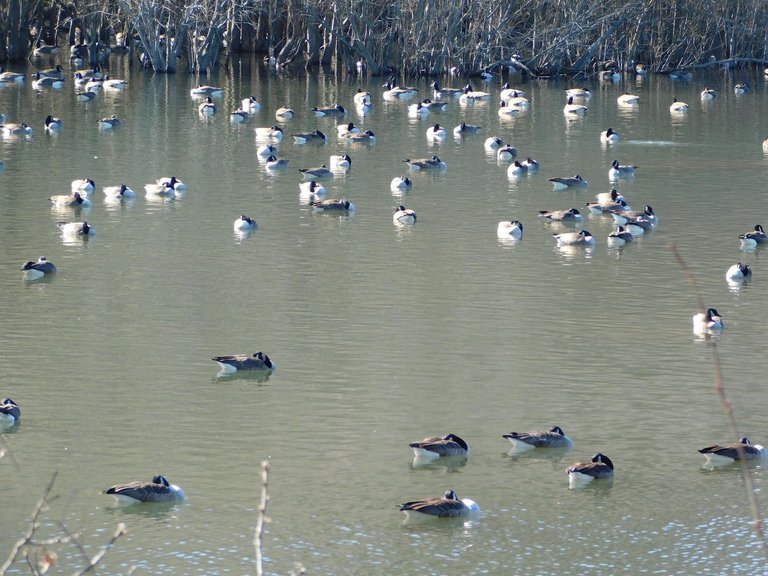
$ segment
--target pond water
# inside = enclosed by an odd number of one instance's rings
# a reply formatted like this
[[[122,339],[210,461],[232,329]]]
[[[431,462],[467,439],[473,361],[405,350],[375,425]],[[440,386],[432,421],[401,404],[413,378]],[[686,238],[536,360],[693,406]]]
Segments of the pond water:
[[[34,91],[30,82],[0,87],[0,113],[34,128],[31,138],[0,140],[0,319],[0,395],[18,401],[24,417],[3,439],[12,455],[0,460],[0,560],[6,557],[55,471],[57,498],[43,516],[40,537],[82,531],[85,552],[94,555],[121,521],[129,529],[100,563],[100,574],[200,574],[253,573],[260,461],[271,461],[269,517],[264,536],[265,571],[284,575],[301,563],[310,574],[487,574],[642,573],[755,574],[766,564],[754,532],[741,469],[705,469],[699,447],[734,441],[714,387],[713,353],[717,351],[740,431],[757,443],[768,442],[764,412],[765,328],[768,306],[763,252],[741,250],[738,235],[765,221],[767,160],[762,151],[768,95],[762,78],[721,70],[683,84],[664,77],[628,77],[616,84],[585,83],[593,92],[586,117],[569,122],[563,115],[565,81],[518,82],[531,106],[509,121],[496,114],[501,79],[474,88],[492,93],[491,102],[463,105],[453,99],[445,112],[414,120],[405,102],[384,100],[378,78],[358,82],[325,75],[274,75],[258,61],[244,60],[200,82],[224,87],[215,116],[203,119],[189,93],[198,80],[184,75],[154,76],[113,57],[108,73],[128,80],[128,89],[77,102],[70,79],[62,90]],[[537,218],[538,211],[580,207],[614,185],[637,210],[651,204],[659,216],[658,228],[620,249],[607,247],[611,219],[587,214],[582,225],[597,238],[592,249],[558,249],[551,234],[573,229]],[[279,143],[289,168],[269,173],[256,155],[255,127],[275,125],[274,111],[287,104],[296,111],[285,132],[320,129],[330,137],[325,145]],[[317,166],[344,152],[352,156],[352,168],[324,182],[329,197],[346,197],[357,206],[351,216],[316,212],[299,201],[300,168]],[[480,503],[481,515],[465,522],[405,523],[398,503],[441,495],[449,488]],[[102,489],[162,473],[187,491],[182,505],[117,507]],[[468,440],[471,456],[458,465],[413,466],[410,442],[451,432]],[[503,433],[561,426],[575,443],[567,454],[511,455]],[[565,468],[598,452],[609,455],[616,467],[614,483],[569,490]],[[691,333],[697,297],[669,248],[673,243],[691,269],[703,301],[725,317],[722,335],[704,338]],[[212,356],[265,351],[278,365],[269,376],[219,376]],[[494,134],[540,162],[539,172],[513,179],[482,143]],[[309,108],[338,102],[349,109],[348,120],[376,133],[374,145],[337,141],[336,118],[317,118]],[[88,176],[97,183],[90,209],[52,209],[47,197],[70,192],[70,181]],[[188,191],[175,200],[145,198],[143,185],[170,174],[186,182]],[[59,268],[53,279],[26,283],[19,267],[43,254]],[[61,238],[56,222],[85,218],[97,232],[86,241]],[[449,166],[441,173],[410,172],[402,160],[435,154]],[[526,231],[519,243],[500,242],[495,233],[498,221],[521,219]],[[262,108],[245,124],[231,124],[228,114],[253,93]],[[73,570],[85,561],[75,545],[54,545],[61,570]],[[754,268],[752,282],[731,287],[723,273],[738,260]],[[589,181],[588,189],[554,192],[548,178],[578,174]],[[639,166],[635,178],[610,184],[607,170],[614,159]],[[122,183],[137,191],[136,200],[106,203],[101,188]],[[391,210],[401,202],[418,213],[416,225],[395,227]],[[233,233],[233,221],[242,213],[255,218],[259,228],[244,238]],[[360,115],[352,102],[358,86],[373,92],[373,111]],[[462,121],[482,126],[480,134],[455,139],[450,130]],[[391,193],[389,181],[403,173],[414,185],[404,196]],[[765,505],[766,469],[752,467],[759,501]],[[425,130],[437,122],[450,128],[446,140],[429,141]],[[123,121],[115,131],[98,130],[97,119],[115,114]],[[619,108],[616,98],[625,91],[640,95],[639,106]],[[43,132],[47,113],[63,119],[58,135]],[[609,126],[622,135],[617,144],[601,144],[599,134]],[[673,97],[691,104],[686,116],[669,114]],[[704,86],[719,90],[711,103],[698,98]],[[751,81],[752,91],[736,96],[734,83]],[[432,96],[428,81],[420,80],[419,97]]]

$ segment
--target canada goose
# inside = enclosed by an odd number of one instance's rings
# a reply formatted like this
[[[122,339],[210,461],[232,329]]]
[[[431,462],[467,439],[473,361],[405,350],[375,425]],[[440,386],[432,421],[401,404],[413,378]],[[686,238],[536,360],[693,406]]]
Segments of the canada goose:
[[[614,143],[618,142],[620,138],[618,133],[613,130],[610,126],[607,130],[601,132],[600,137],[600,141],[603,143]]]
[[[583,179],[578,173],[574,177],[560,177],[550,178],[549,181],[552,182],[554,190],[562,190],[568,188],[588,188],[588,181]]]
[[[532,157],[527,157],[526,159],[521,162],[528,170],[530,172],[535,171],[539,169],[539,162],[534,159],[530,158]]]
[[[76,92],[76,99],[79,101],[89,101],[95,99],[96,93],[91,90],[87,90],[85,91],[80,91]]]
[[[278,120],[288,120],[293,118],[295,114],[293,109],[286,107],[281,107],[276,110],[275,115]]]
[[[34,72],[32,75],[33,80],[32,85],[33,89],[53,88],[58,89],[64,86],[64,79],[41,75],[40,72]]]
[[[433,101],[427,98],[423,100],[420,104],[430,112],[442,112],[446,110],[448,103],[443,101]]]
[[[581,230],[578,232],[569,232],[556,234],[552,234],[555,239],[558,246],[567,246],[590,245],[594,245],[594,237],[586,230]]]
[[[234,221],[233,228],[236,231],[241,231],[252,230],[256,228],[257,224],[255,220],[244,214],[238,218]]]
[[[522,163],[518,161],[514,161],[507,169],[507,173],[508,177],[514,177],[524,175],[528,173],[527,167],[522,164]]]
[[[696,313],[693,317],[693,329],[694,333],[704,333],[719,332],[724,326],[723,319],[715,308],[709,308],[704,312]]]
[[[712,100],[717,97],[717,92],[714,90],[709,88],[705,88],[705,89],[701,91],[700,96],[702,101]]]
[[[435,155],[430,158],[410,159],[402,160],[413,170],[438,170],[442,171],[447,169],[447,165]]]
[[[673,102],[670,106],[670,113],[685,113],[689,111],[689,106],[686,102],[679,101],[675,98],[673,98]]]
[[[620,213],[632,210],[624,198],[617,198],[616,202],[604,202],[598,201],[585,203],[591,214],[600,215],[605,213],[612,214],[615,212]]]
[[[428,138],[443,139],[447,137],[447,132],[444,127],[443,127],[438,124],[436,124],[428,129],[427,128],[426,134]]]
[[[523,96],[524,92],[519,89],[511,87],[507,81],[506,83],[501,86],[500,99],[506,101],[508,101],[513,98],[518,98]]]
[[[266,158],[273,155],[277,155],[279,151],[278,147],[268,143],[260,145],[257,149],[257,155],[262,158]]]
[[[25,78],[25,73],[20,73],[8,71],[5,71],[1,65],[0,67],[0,83],[23,82]]]
[[[416,95],[417,91],[416,88],[396,86],[391,78],[390,80],[382,86],[386,89],[382,94],[383,98],[386,100],[408,99]]]
[[[553,211],[539,211],[539,217],[554,221],[576,221],[584,219],[582,215],[577,208],[571,208],[567,210]]]
[[[624,224],[625,230],[631,233],[635,237],[641,236],[647,231],[651,231],[655,228],[655,224],[652,222],[644,215],[640,215],[628,219]],[[612,216],[616,219],[616,214],[612,212]]]
[[[623,225],[631,222],[639,217],[642,217],[654,226],[658,223],[658,217],[650,205],[646,205],[642,211],[629,210],[623,209],[615,210],[617,209],[610,209],[609,211],[617,224]]]
[[[49,197],[49,201],[55,206],[60,208],[64,207],[75,208],[85,208],[91,206],[91,202],[88,198],[83,196],[77,190],[71,194],[56,195]]]
[[[511,432],[501,436],[511,442],[514,452],[519,453],[524,452],[538,448],[571,448],[573,444],[572,440],[567,436],[559,426],[554,426],[550,430],[542,432],[537,431],[517,433],[518,432]]]
[[[71,189],[73,192],[78,191],[86,194],[92,193],[95,189],[95,182],[90,178],[83,178],[71,181]]]
[[[71,222],[58,222],[57,226],[60,230],[62,235],[68,237],[74,237],[79,236],[88,237],[95,234],[95,229],[89,225],[87,221],[73,221]]]
[[[467,84],[464,89],[463,94],[459,98],[460,103],[472,103],[480,101],[486,101],[490,100],[491,95],[487,92],[479,91],[475,91],[471,85],[472,84]]]
[[[752,274],[752,271],[750,267],[739,262],[731,266],[727,271],[725,275],[726,280],[730,282],[740,282],[747,279],[751,278]]]
[[[63,129],[63,124],[60,118],[55,117],[48,115],[45,120],[44,125],[45,123],[45,130],[53,132]]]
[[[47,77],[64,80],[64,72],[62,67],[59,63],[53,68],[39,70],[33,73],[43,77]]]
[[[249,96],[251,97],[246,98],[241,101],[241,109],[245,111],[250,114],[256,113],[260,108],[260,104],[254,96]]]
[[[125,184],[122,184],[118,186],[112,186],[104,187],[103,190],[104,193],[107,198],[120,199],[130,199],[136,197],[136,193],[130,188]]]
[[[590,482],[594,480],[609,480],[613,478],[614,474],[614,464],[608,457],[600,453],[594,455],[589,462],[577,462],[568,467],[566,471],[569,481],[569,486],[573,487]]]
[[[307,203],[323,200],[326,195],[326,190],[321,184],[314,180],[301,182],[299,185],[300,191],[300,201]]]
[[[509,145],[504,145],[497,149],[497,153],[496,153],[498,160],[507,162],[513,160],[517,155],[517,150],[513,146]],[[527,166],[523,165],[523,167],[527,170]]]
[[[304,178],[310,179],[319,178],[329,178],[333,176],[333,172],[324,165],[318,167],[306,168],[299,169],[299,172],[301,172]]]
[[[213,102],[212,97],[207,96],[204,102],[199,105],[198,109],[200,114],[204,116],[208,116],[212,115],[216,113],[216,106]]]
[[[394,211],[393,216],[393,222],[396,224],[413,224],[416,222],[417,218],[415,211],[407,208],[403,205],[399,205]]]
[[[222,373],[233,373],[237,371],[258,370],[271,370],[276,367],[269,357],[264,353],[260,351],[251,355],[243,354],[213,357],[212,360],[218,364]]]
[[[637,166],[633,165],[620,165],[617,159],[612,161],[611,168],[609,169],[608,176],[610,181],[615,181],[621,178],[630,178],[634,176]]]
[[[442,97],[449,97],[458,98],[464,93],[464,89],[458,88],[451,88],[441,87],[437,81],[435,81],[430,85],[433,89],[434,98],[439,99]]]
[[[275,125],[271,127],[259,127],[255,128],[256,139],[268,139],[277,141],[281,141],[283,139],[284,133],[281,127]]]
[[[351,134],[361,133],[361,129],[352,122],[347,122],[349,123],[344,123],[337,125],[337,132],[340,138],[348,133]]]
[[[347,133],[343,135],[343,140],[347,142],[354,143],[376,144],[376,138],[374,134],[371,130],[366,130],[365,132],[357,133]]]
[[[310,109],[319,117],[332,116],[345,116],[347,113],[346,109],[342,106],[337,103],[332,106],[324,107],[314,107]]]
[[[56,268],[54,264],[46,259],[44,256],[40,256],[37,261],[28,261],[22,266],[22,270],[24,273],[24,278],[27,280],[37,280],[47,274],[52,274],[56,272]]]
[[[454,490],[447,490],[442,498],[435,498],[431,499],[407,502],[399,505],[399,509],[405,513],[407,519],[416,519],[420,517],[448,518],[463,517],[468,516],[479,511],[479,507],[476,502],[470,499],[459,499]]]
[[[496,136],[491,136],[486,139],[484,143],[484,148],[493,150],[497,149],[504,145],[504,143],[502,139]]]
[[[99,91],[102,89],[103,79],[100,75],[99,77],[93,77],[89,78],[87,82],[85,83],[84,88],[87,91]]]
[[[4,428],[9,428],[14,426],[20,422],[21,412],[18,404],[9,398],[4,398],[0,404],[0,425]]]
[[[359,87],[353,98],[354,103],[359,106],[364,104],[371,99],[371,95],[369,91],[364,91]]]
[[[340,198],[338,199],[330,199],[311,202],[311,206],[316,210],[322,212],[326,211],[335,212],[355,212],[355,205],[344,198]]]
[[[738,236],[743,246],[751,248],[756,246],[756,245],[768,243],[768,236],[765,232],[762,225],[759,224],[754,226],[753,230]]]
[[[753,445],[747,437],[743,437],[738,443],[734,443],[721,445],[714,445],[699,449],[699,452],[705,456],[707,460],[707,464],[714,465],[728,465],[740,460],[750,461],[762,459],[766,457],[766,450],[763,446],[756,444]]]
[[[744,83],[738,83],[734,86],[734,90],[735,94],[740,95],[746,94],[746,93],[750,91],[750,85],[746,82],[742,82]]]
[[[563,109],[563,113],[567,116],[585,116],[587,112],[587,107],[583,105],[574,103],[574,97],[569,96],[566,104]]]
[[[414,455],[417,459],[424,461],[434,460],[441,457],[467,457],[469,454],[469,448],[466,442],[455,434],[450,433],[442,437],[429,437],[416,442],[410,443],[409,447],[413,449]]]
[[[329,160],[330,164],[332,170],[346,170],[350,168],[352,163],[351,157],[347,154],[340,155],[331,155]]]
[[[420,102],[412,104],[408,105],[408,111],[409,117],[415,118],[424,117],[428,115],[430,111],[428,107],[425,106]]]
[[[110,130],[114,128],[120,127],[122,123],[120,119],[118,119],[116,115],[113,114],[110,118],[103,118],[98,121],[98,125],[101,130]]]
[[[500,221],[497,226],[497,237],[500,239],[513,239],[517,240],[523,237],[523,226],[521,222],[517,220],[513,220],[511,221]]]
[[[297,132],[291,134],[294,139],[295,143],[299,144],[310,143],[324,143],[328,140],[324,133],[318,130],[315,130],[311,132]]]
[[[289,160],[284,158],[279,159],[273,155],[267,158],[265,164],[265,168],[269,170],[276,170],[288,168],[287,167]]]
[[[634,69],[636,74],[640,76],[644,76],[648,74],[648,66],[644,63],[636,63]]]
[[[607,241],[609,246],[613,247],[617,247],[622,246],[634,240],[634,236],[622,226],[617,226],[615,230],[608,235]]]
[[[109,75],[105,75],[102,85],[103,88],[113,90],[124,90],[127,86],[127,81],[123,79],[110,78]]]
[[[202,85],[198,85],[197,87],[193,87],[190,91],[191,96],[195,97],[201,97],[222,96],[223,92],[223,88],[214,86]]]
[[[168,177],[164,176],[156,180],[156,183],[160,185],[169,184],[171,188],[175,191],[179,192],[187,190],[187,186],[175,176]]]
[[[462,123],[455,127],[453,131],[455,136],[460,136],[472,134],[475,134],[481,131],[481,127],[477,125],[467,124],[466,122],[462,122]]]
[[[153,477],[152,482],[142,482],[140,481],[114,485],[102,493],[113,496],[120,504],[151,503],[169,502],[185,500],[185,493],[179,486],[171,484],[161,474]]]
[[[624,93],[617,98],[617,104],[624,106],[630,106],[638,104],[641,98],[637,95],[626,93]]]
[[[515,116],[523,110],[520,107],[509,105],[504,100],[500,100],[499,107],[497,113],[499,117],[506,118],[510,117]]]
[[[400,176],[392,179],[390,185],[390,189],[393,191],[402,192],[411,188],[412,186],[412,181],[406,176]]]
[[[4,136],[8,137],[27,136],[31,136],[32,132],[32,128],[25,123],[7,123],[0,125],[0,127]]]
[[[595,195],[598,204],[602,206],[611,205],[617,203],[619,199],[626,200],[615,188],[607,192],[599,193]]]
[[[566,98],[583,99],[587,99],[591,98],[591,92],[589,89],[582,87],[578,87],[576,88],[566,89]]]
[[[250,114],[248,111],[242,109],[238,109],[232,112],[231,111],[229,118],[232,123],[243,123],[249,120]]]

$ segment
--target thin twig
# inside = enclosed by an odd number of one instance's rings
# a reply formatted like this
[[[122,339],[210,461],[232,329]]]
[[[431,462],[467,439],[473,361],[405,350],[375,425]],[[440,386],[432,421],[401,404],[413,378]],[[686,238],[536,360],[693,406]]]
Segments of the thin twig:
[[[119,538],[128,532],[124,523],[119,523],[109,542],[94,556],[90,559],[89,564],[79,571],[75,572],[73,576],[82,576],[94,571],[99,562],[101,561],[107,552]]]
[[[259,506],[254,540],[255,552],[256,572],[257,576],[263,576],[263,564],[262,547],[264,524],[269,521],[266,515],[267,504],[269,500],[268,491],[268,474],[270,466],[267,460],[261,462],[261,477],[262,485],[260,506]]]
[[[33,512],[29,527],[26,532],[15,544],[4,564],[0,568],[0,576],[5,576],[8,570],[14,563],[20,552],[32,539],[36,530],[39,526],[38,519],[40,514],[46,507],[58,472],[54,472],[50,481],[42,497],[38,502]]]
[[[740,464],[744,475],[745,483],[753,521],[753,528],[761,544],[766,561],[768,564],[768,544],[763,529],[763,525],[754,485],[752,473],[745,459],[742,444],[738,441],[737,448]],[[713,340],[711,348],[715,378],[715,389],[722,403],[727,423],[733,438],[738,439],[740,436],[734,414],[732,403],[726,396],[721,363],[716,343]],[[676,245],[672,244],[670,248],[678,263],[691,285],[691,289],[697,302],[698,307],[702,312],[706,309],[695,277],[687,266],[679,252]]]

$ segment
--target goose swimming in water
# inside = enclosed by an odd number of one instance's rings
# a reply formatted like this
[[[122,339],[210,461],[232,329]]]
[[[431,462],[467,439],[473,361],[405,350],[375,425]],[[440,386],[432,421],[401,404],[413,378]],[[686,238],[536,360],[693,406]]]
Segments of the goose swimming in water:
[[[311,132],[299,132],[291,134],[294,139],[295,143],[299,144],[310,143],[325,143],[327,139],[326,135],[322,132],[318,130],[315,130]]]
[[[112,186],[104,187],[103,190],[104,193],[107,198],[125,199],[136,198],[136,193],[125,184],[122,184],[118,186]]]
[[[282,141],[284,133],[281,127],[275,125],[271,127],[259,127],[255,128],[256,139],[269,139],[277,141]]]
[[[754,226],[752,231],[739,235],[739,239],[744,247],[752,248],[759,245],[768,243],[768,236],[765,232],[762,225],[759,224]]]
[[[391,191],[397,191],[401,192],[410,189],[412,186],[412,181],[406,176],[400,176],[392,179],[390,185]]]
[[[587,106],[580,104],[574,103],[574,97],[569,96],[566,104],[563,109],[563,113],[568,117],[582,117],[586,115],[587,111]]]
[[[442,437],[429,437],[416,442],[410,443],[409,447],[413,449],[414,455],[417,459],[424,461],[430,461],[442,457],[467,457],[469,454],[469,448],[466,442],[461,438],[454,434],[448,434]]]
[[[630,178],[634,176],[637,166],[633,165],[620,165],[618,160],[613,160],[610,168],[608,174],[609,180],[613,182],[622,178]]]
[[[500,221],[497,226],[497,237],[500,239],[510,239],[519,240],[523,234],[523,226],[521,222],[517,220],[513,220],[511,221]]]
[[[417,218],[415,211],[407,208],[403,205],[399,205],[394,211],[393,216],[393,222],[396,224],[413,224],[416,222]]]
[[[104,130],[110,130],[117,127],[121,126],[122,122],[114,113],[111,117],[107,118],[101,118],[98,122],[99,129]]]
[[[411,520],[415,519],[428,517],[437,518],[448,518],[465,517],[470,515],[479,511],[479,507],[476,502],[470,499],[459,499],[455,491],[447,490],[443,497],[409,502],[399,505],[399,509],[405,513],[407,518]]]
[[[244,231],[253,230],[257,228],[257,224],[255,220],[244,214],[238,218],[234,221],[233,228],[236,231]]]
[[[351,157],[347,154],[343,154],[341,155],[331,155],[329,159],[332,170],[346,170],[350,168],[352,163]]]
[[[426,132],[427,137],[437,139],[443,139],[447,137],[447,132],[443,126],[442,128],[439,124],[435,124],[435,125],[429,128]]]
[[[447,169],[447,165],[436,156],[432,156],[431,158],[411,159],[406,159],[402,161],[407,163],[412,170],[439,170],[441,171]]]
[[[73,221],[71,222],[58,222],[57,225],[61,232],[62,236],[69,237],[78,237],[76,236],[88,237],[95,234],[95,229],[89,225],[87,221]]]
[[[614,464],[608,457],[598,452],[589,462],[577,462],[568,467],[566,471],[569,481],[569,487],[574,487],[588,483],[594,480],[611,480],[614,476]]]
[[[300,192],[300,200],[307,203],[318,201],[324,199],[326,195],[326,189],[314,180],[302,182],[299,184]]]
[[[48,115],[45,120],[45,130],[53,132],[53,131],[57,131],[63,129],[63,124],[60,118],[55,117]]]
[[[712,333],[717,333],[723,329],[724,325],[722,318],[715,308],[709,308],[704,312],[699,312],[693,316],[693,330],[695,334]]]
[[[748,265],[744,265],[739,262],[730,267],[725,274],[726,280],[730,282],[740,282],[749,279],[752,275],[752,270]]]
[[[613,247],[617,247],[622,246],[628,243],[633,241],[634,237],[631,232],[627,231],[623,226],[617,226],[615,230],[608,235],[608,245]]]
[[[216,113],[216,106],[210,96],[208,96],[203,103],[200,104],[198,108],[200,114],[204,116],[208,116],[212,115]]]
[[[330,178],[333,176],[333,172],[324,165],[317,167],[305,168],[299,169],[299,172],[302,173],[303,177],[308,179],[321,178]]]
[[[49,200],[55,207],[83,208],[91,207],[91,202],[88,198],[83,196],[77,190],[72,194],[49,196]]]
[[[517,433],[513,432],[501,436],[511,442],[514,452],[519,453],[524,452],[538,448],[571,448],[573,444],[572,440],[567,436],[559,426],[554,426],[550,430],[543,432],[538,431]]]
[[[571,208],[567,210],[553,211],[544,211],[546,210],[539,211],[539,217],[554,221],[579,221],[584,218],[577,208]]]
[[[719,445],[718,444],[699,449],[699,452],[705,456],[709,465],[728,465],[740,460],[751,461],[759,460],[766,457],[766,450],[763,446],[756,444],[752,444],[747,437],[743,437],[738,443]]]
[[[619,134],[609,127],[606,131],[601,132],[600,137],[600,141],[603,143],[614,143],[618,142],[620,138]]]
[[[275,368],[275,364],[271,360],[265,353],[260,351],[251,355],[245,354],[213,357],[212,360],[218,364],[222,373],[233,373],[237,371],[258,370],[271,370]]]
[[[578,232],[569,232],[556,234],[552,234],[555,239],[558,246],[569,246],[590,245],[594,245],[594,237],[586,230],[581,230]]]
[[[344,107],[337,103],[332,106],[324,107],[314,107],[310,109],[319,117],[334,116],[343,116],[347,115],[347,111]]]
[[[681,114],[687,113],[689,109],[689,105],[685,102],[679,101],[675,98],[673,98],[673,102],[670,106],[670,112],[674,114],[674,113]]]
[[[481,130],[481,126],[470,124],[465,123],[467,122],[463,122],[457,126],[453,130],[454,136],[462,136],[466,135],[475,134]]]
[[[28,261],[23,265],[21,270],[24,272],[24,279],[29,280],[36,280],[41,278],[46,275],[56,273],[56,266],[51,262],[47,260],[44,256],[40,256],[37,261]]]
[[[637,95],[625,93],[617,98],[617,104],[624,106],[630,106],[638,104],[641,98]]]
[[[552,182],[554,190],[563,190],[567,188],[588,188],[588,181],[584,179],[578,174],[573,177],[560,177],[550,178],[549,181]]]
[[[14,426],[20,422],[21,412],[18,404],[9,398],[4,398],[0,404],[0,425],[4,428],[9,428]]]
[[[344,198],[340,198],[338,199],[330,199],[319,201],[315,201],[311,203],[312,206],[315,210],[323,212],[342,212],[347,213],[355,211],[355,205]]]
[[[154,503],[180,501],[185,499],[185,493],[179,486],[171,484],[163,475],[153,476],[152,482],[143,482],[139,481],[116,485],[107,489],[102,493],[113,496],[120,504]]]

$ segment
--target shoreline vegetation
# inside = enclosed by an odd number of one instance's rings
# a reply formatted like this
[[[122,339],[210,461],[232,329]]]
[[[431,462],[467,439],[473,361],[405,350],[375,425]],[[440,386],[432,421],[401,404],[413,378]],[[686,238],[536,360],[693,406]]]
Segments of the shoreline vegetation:
[[[351,74],[379,76],[438,76],[452,72],[469,78],[484,73],[519,73],[530,77],[565,76],[592,77],[605,70],[634,71],[639,64],[646,72],[661,73],[713,66],[766,66],[768,62],[768,4],[762,0],[741,0],[713,5],[690,0],[609,0],[603,1],[537,0],[509,3],[486,0],[275,0],[74,0],[70,2],[7,0],[0,5],[0,64],[53,54],[80,59],[91,67],[104,61],[112,50],[129,54],[130,59],[159,73],[177,72],[206,73],[227,62],[232,54],[249,53],[263,56],[276,68],[334,67]]]

